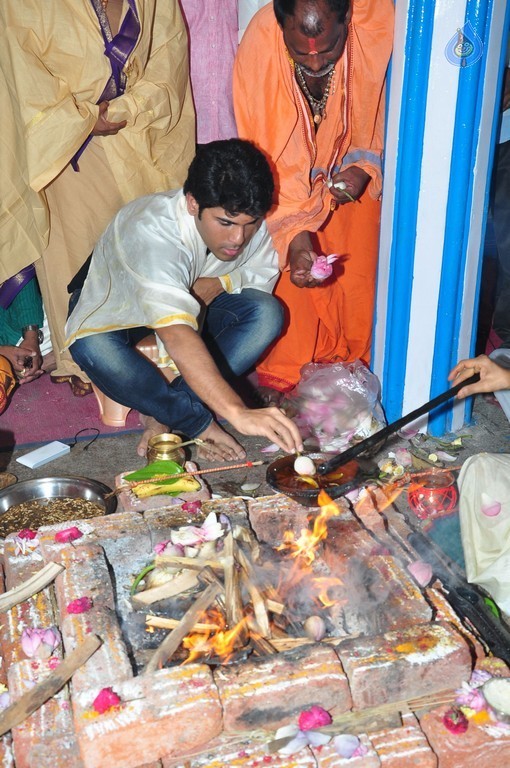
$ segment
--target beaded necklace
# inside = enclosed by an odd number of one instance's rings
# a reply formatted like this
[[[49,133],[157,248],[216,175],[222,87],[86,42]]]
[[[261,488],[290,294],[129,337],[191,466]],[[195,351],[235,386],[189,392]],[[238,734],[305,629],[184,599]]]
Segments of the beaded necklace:
[[[315,98],[311,93],[306,83],[302,69],[298,63],[294,62],[294,68],[299,85],[309,104],[313,114],[313,120],[316,126],[318,126],[326,116],[326,106],[332,83],[334,75],[334,68],[330,71],[321,99]]]

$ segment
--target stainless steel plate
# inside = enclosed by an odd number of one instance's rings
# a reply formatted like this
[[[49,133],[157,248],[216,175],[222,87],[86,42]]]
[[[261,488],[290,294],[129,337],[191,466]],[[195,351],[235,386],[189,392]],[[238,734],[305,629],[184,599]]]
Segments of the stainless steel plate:
[[[111,488],[97,481],[82,477],[70,477],[52,477],[38,478],[19,482],[0,491],[0,514],[6,512],[11,506],[25,502],[40,499],[73,498],[85,499],[103,506],[107,514],[114,512],[117,506],[117,500],[115,496],[105,500],[105,495],[111,492]]]

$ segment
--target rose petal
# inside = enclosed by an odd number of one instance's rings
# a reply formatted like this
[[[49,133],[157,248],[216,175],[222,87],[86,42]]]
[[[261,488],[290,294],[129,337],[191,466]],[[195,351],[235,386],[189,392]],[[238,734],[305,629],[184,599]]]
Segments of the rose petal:
[[[305,731],[331,724],[332,722],[332,717],[326,710],[318,706],[313,706],[308,710],[302,711],[299,717],[298,725],[301,730]]]
[[[433,576],[433,571],[430,564],[421,560],[417,560],[408,565],[407,569],[416,581],[421,587],[426,587],[430,582]]]
[[[115,693],[111,687],[107,688],[103,688],[94,700],[92,705],[95,711],[102,714],[115,707],[119,706],[121,700],[119,696]]]
[[[82,537],[83,533],[75,525],[66,529],[59,531],[55,534],[54,540],[59,543],[68,543],[78,539]]]
[[[481,496],[481,511],[485,516],[490,517],[497,516],[501,511],[501,503],[492,499],[492,498],[482,491]]]
[[[17,536],[22,539],[30,539],[28,540],[35,539],[37,536],[37,532],[36,530],[28,529],[21,529],[17,535]]]
[[[88,611],[93,607],[93,602],[91,598],[87,596],[83,596],[72,601],[67,605],[67,614],[80,614]]]
[[[353,755],[355,751],[359,748],[360,744],[359,738],[353,735],[347,734],[342,734],[335,737],[333,741],[335,750],[339,756],[346,759],[350,759]]]

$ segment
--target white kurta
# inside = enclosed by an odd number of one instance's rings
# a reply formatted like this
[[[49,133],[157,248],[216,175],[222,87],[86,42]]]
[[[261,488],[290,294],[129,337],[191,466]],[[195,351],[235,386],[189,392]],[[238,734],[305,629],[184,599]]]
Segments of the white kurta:
[[[271,293],[279,273],[276,253],[264,222],[235,261],[222,261],[209,252],[196,227],[194,217],[188,212],[184,193],[180,190],[141,197],[123,207],[114,218],[94,249],[91,265],[78,303],[66,324],[66,347],[79,338],[108,331],[141,326],[156,329],[175,324],[185,324],[197,329],[201,305],[189,292],[193,284],[200,277],[219,278],[225,291],[235,294],[248,287]]]

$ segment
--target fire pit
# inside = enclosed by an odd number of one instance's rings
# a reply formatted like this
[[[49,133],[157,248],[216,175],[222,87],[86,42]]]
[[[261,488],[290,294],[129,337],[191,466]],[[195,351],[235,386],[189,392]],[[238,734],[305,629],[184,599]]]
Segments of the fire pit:
[[[408,575],[409,554],[387,530],[372,493],[361,493],[354,515],[345,502],[333,503],[323,494],[320,509],[306,508],[283,495],[251,500],[233,499],[204,502],[197,518],[182,526],[182,509],[176,527],[171,509],[147,511],[143,516],[121,512],[75,524],[81,535],[69,543],[61,543],[64,525],[44,527],[38,531],[38,546],[20,556],[14,535],[5,544],[5,577],[8,590],[32,576],[44,562],[58,562],[65,567],[52,586],[11,609],[0,633],[10,696],[33,695],[33,685],[46,680],[62,659],[62,645],[55,648],[50,658],[25,658],[20,637],[27,628],[59,626],[66,657],[93,635],[100,636],[103,645],[74,673],[71,683],[1,742],[19,765],[136,768],[161,760],[165,768],[264,764],[265,744],[273,739],[276,728],[296,723],[301,712],[317,705],[331,712],[347,732],[370,733],[363,741],[373,765],[390,748],[402,761],[411,733],[416,754],[432,766],[435,757],[415,717],[402,722],[399,712],[433,710],[472,675],[472,653],[484,654],[446,602],[440,584],[421,590]],[[320,762],[333,752],[308,748],[293,758],[295,766],[338,765]],[[148,577],[155,565],[175,568],[170,579],[152,585]],[[273,766],[289,766],[288,759],[273,753]],[[223,633],[224,648],[210,641]],[[173,551],[180,542],[184,553]]]

